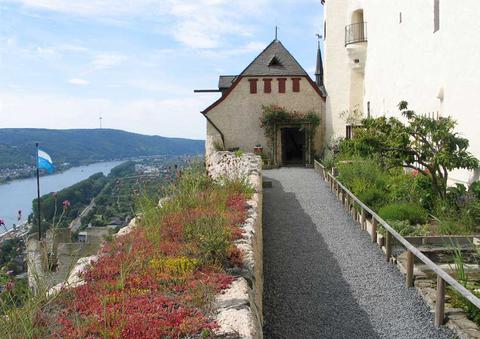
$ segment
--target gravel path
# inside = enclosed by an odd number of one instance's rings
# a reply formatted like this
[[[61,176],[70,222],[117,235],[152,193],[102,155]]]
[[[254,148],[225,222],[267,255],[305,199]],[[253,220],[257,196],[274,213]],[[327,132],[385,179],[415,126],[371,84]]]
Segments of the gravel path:
[[[264,189],[264,303],[265,325],[264,333],[266,338],[450,338],[454,335],[447,328],[436,329],[433,324],[433,317],[428,307],[414,289],[406,289],[402,275],[393,265],[387,264],[381,251],[372,244],[366,232],[362,232],[330,192],[327,185],[314,170],[297,168],[264,171],[265,180],[272,180],[273,188]]]

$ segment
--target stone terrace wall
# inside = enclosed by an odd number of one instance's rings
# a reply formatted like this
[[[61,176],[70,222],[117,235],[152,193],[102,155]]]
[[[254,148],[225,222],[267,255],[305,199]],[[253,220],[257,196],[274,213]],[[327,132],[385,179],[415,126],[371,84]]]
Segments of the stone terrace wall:
[[[225,180],[245,180],[255,191],[251,199],[247,201],[247,218],[243,226],[243,237],[236,242],[237,247],[244,252],[244,267],[241,272],[236,272],[239,276],[229,288],[217,297],[216,304],[218,312],[217,321],[220,327],[216,334],[228,336],[238,336],[242,338],[262,338],[263,312],[262,300],[263,296],[263,245],[262,222],[262,204],[263,194],[262,187],[261,158],[256,155],[249,153],[238,156],[231,152],[215,152],[206,158],[208,174],[215,180],[221,182]]]

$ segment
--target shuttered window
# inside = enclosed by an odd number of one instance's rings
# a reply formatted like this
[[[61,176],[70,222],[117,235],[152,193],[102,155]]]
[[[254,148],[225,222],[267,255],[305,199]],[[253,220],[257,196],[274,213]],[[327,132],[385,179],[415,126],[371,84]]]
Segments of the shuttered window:
[[[271,85],[272,79],[268,78],[264,78],[266,79],[263,79],[264,85],[264,93],[271,93],[272,89]]]
[[[285,93],[286,91],[286,80],[288,79],[284,78],[279,78],[277,79],[278,81],[278,92],[281,93]]]
[[[295,92],[300,92],[300,78],[292,78],[292,91]]]
[[[256,94],[257,92],[257,83],[258,79],[248,79],[250,86],[250,93],[252,94]]]

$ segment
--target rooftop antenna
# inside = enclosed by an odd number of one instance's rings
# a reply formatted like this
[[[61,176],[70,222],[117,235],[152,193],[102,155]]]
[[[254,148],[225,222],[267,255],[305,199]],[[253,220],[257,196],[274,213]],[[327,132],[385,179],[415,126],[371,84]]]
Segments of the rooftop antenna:
[[[275,40],[278,40],[278,27],[276,24],[275,29]]]
[[[319,47],[320,45],[320,41],[323,37],[321,34],[317,33],[316,33],[318,44]]]

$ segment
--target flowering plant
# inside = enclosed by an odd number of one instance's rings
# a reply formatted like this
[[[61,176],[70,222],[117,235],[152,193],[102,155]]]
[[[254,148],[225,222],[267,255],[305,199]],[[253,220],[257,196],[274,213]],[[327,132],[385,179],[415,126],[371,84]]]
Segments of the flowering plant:
[[[248,196],[240,185],[221,186],[209,181],[203,174],[190,175],[187,171],[176,184],[174,196],[163,203],[160,212],[157,206],[159,201],[141,200],[138,204],[142,213],[142,223],[131,232],[106,243],[102,249],[100,258],[83,275],[85,284],[64,292],[65,296],[58,301],[59,312],[50,315],[57,325],[49,329],[51,336],[69,338],[102,337],[129,337],[142,338],[189,337],[208,336],[218,325],[211,319],[211,305],[215,295],[230,285],[234,277],[226,273],[226,268],[242,265],[242,253],[234,245],[234,240],[239,238],[242,232],[238,225],[246,220],[245,203]]]

